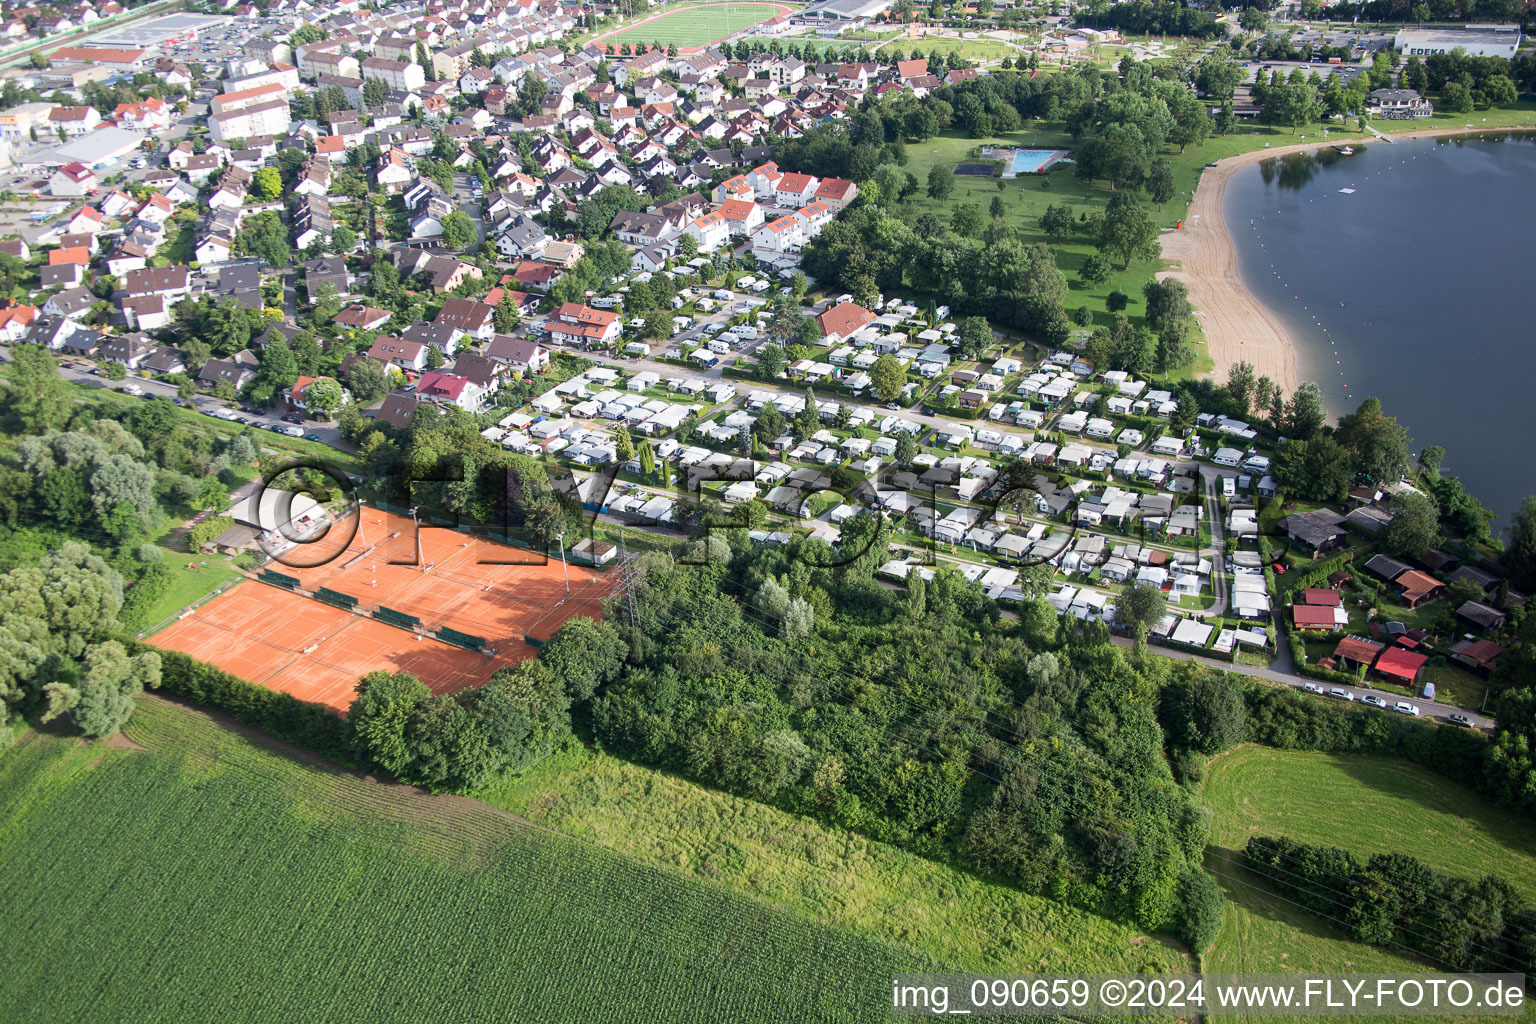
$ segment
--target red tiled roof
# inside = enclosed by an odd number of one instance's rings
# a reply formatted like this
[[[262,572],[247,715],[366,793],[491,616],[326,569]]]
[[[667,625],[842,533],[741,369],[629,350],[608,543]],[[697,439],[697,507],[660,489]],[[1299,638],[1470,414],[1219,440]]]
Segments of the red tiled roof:
[[[876,315],[853,302],[843,302],[816,317],[823,336],[835,334],[845,337],[874,319]]]
[[[1417,674],[1428,661],[1427,656],[1397,647],[1392,647],[1383,652],[1377,660],[1374,667],[1377,672],[1410,681],[1417,679]]]
[[[1337,607],[1342,605],[1342,595],[1337,591],[1326,588],[1306,588],[1303,592],[1303,603],[1316,606],[1330,606]]]

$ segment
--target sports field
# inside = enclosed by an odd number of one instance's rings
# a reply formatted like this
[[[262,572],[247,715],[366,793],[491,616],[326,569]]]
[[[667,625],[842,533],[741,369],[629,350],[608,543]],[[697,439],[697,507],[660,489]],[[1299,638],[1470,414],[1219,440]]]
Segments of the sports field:
[[[689,4],[682,8],[651,17],[595,37],[592,42],[611,44],[642,44],[658,43],[664,46],[675,44],[683,52],[696,52],[739,32],[782,14],[790,14],[795,8],[775,3],[702,3]]]
[[[434,693],[449,693],[484,684],[497,669],[535,654],[533,649],[524,643],[506,644],[492,656],[454,646],[410,631],[259,582],[245,581],[149,638],[156,647],[180,651],[250,682],[344,711],[352,701],[358,680],[372,670],[406,671],[418,677]]]
[[[273,562],[264,572],[269,580],[287,583],[304,594],[265,582],[245,581],[150,638],[154,645],[183,652],[251,682],[343,710],[350,704],[358,678],[374,670],[409,671],[436,693],[449,693],[484,684],[496,670],[537,653],[524,638],[545,641],[570,617],[598,615],[615,577],[446,529],[422,526],[418,539],[411,519],[365,508],[360,518],[334,525],[323,541],[284,557],[311,566],[303,569]],[[442,630],[482,643],[478,650],[448,644],[427,635]]]
[[[325,763],[291,758],[193,709],[145,694],[121,742],[84,744],[75,736],[28,733],[0,761],[0,1018],[11,1024],[217,1021],[226,1024],[481,1022],[673,1024],[733,1021],[889,1021],[890,974],[946,966],[899,943],[854,934],[514,818],[471,801],[368,780]]]

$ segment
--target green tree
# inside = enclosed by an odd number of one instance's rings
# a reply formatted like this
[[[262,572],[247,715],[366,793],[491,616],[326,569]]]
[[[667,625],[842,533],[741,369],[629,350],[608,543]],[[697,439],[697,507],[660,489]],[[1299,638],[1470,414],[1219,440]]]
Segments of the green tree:
[[[930,169],[927,180],[927,195],[934,200],[942,201],[948,198],[954,192],[953,175],[942,167],[937,165]]]
[[[979,209],[975,204],[963,203],[955,207],[951,221],[951,228],[954,233],[964,238],[975,238],[981,236],[983,225],[983,220]]]
[[[1079,270],[1079,277],[1086,284],[1093,286],[1101,285],[1108,281],[1115,272],[1111,261],[1099,254],[1090,254],[1084,261]]]
[[[1505,554],[1505,559],[1516,582],[1526,589],[1536,584],[1536,495],[1522,500],[1511,521],[1510,535]]]
[[[346,255],[351,253],[357,248],[359,237],[357,232],[344,223],[339,223],[334,226],[327,246],[330,252],[337,255]]]
[[[1292,438],[1306,440],[1315,436],[1325,423],[1325,416],[1320,389],[1316,383],[1308,381],[1297,386],[1288,405],[1285,428],[1288,435]]]
[[[40,433],[60,426],[70,413],[66,385],[59,375],[57,364],[52,354],[43,346],[20,345],[11,347],[9,365],[7,369],[8,382],[4,394],[5,407],[24,433]]]
[[[1064,241],[1072,235],[1076,229],[1077,222],[1068,206],[1051,204],[1038,219],[1039,228],[1053,241],[1059,243]]]
[[[1121,270],[1127,269],[1133,259],[1148,260],[1156,258],[1159,252],[1157,226],[1131,195],[1121,192],[1111,198],[1101,221],[1097,248],[1121,259]]]
[[[473,221],[461,211],[456,210],[442,218],[443,240],[447,247],[457,250],[466,250],[476,244],[478,235]]]
[[[979,359],[982,355],[995,341],[992,330],[985,317],[967,317],[961,324],[958,334],[958,346],[962,355],[969,359]]]
[[[133,698],[147,688],[158,688],[160,681],[161,663],[159,654],[150,650],[131,657],[118,641],[110,640],[90,647],[85,652],[81,669],[73,684],[60,681],[47,684],[44,691],[48,699],[48,707],[42,717],[45,722],[66,712],[85,736],[97,738],[115,734],[131,717],[135,706]]]
[[[897,358],[888,352],[879,356],[871,366],[870,375],[874,394],[883,402],[893,401],[900,396],[906,383],[906,372]]]
[[[897,440],[894,457],[897,464],[903,466],[911,466],[918,453],[917,446],[911,433],[903,430],[898,432]]]
[[[511,289],[504,289],[503,295],[494,312],[494,322],[495,330],[500,333],[509,333],[517,327],[521,319],[518,303]]]
[[[1414,557],[1439,543],[1440,537],[1437,506],[1427,497],[1415,492],[1404,492],[1392,502],[1392,519],[1381,532],[1380,549],[1390,555]]]
[[[1161,622],[1166,612],[1166,597],[1161,589],[1151,584],[1133,581],[1122,586],[1115,604],[1117,617],[1130,631],[1138,654],[1145,654],[1148,632]]]
[[[1188,291],[1183,282],[1174,278],[1160,280],[1147,281],[1143,288],[1143,293],[1146,303],[1146,315],[1149,325],[1158,333],[1183,330],[1194,310],[1188,300]]]
[[[1335,436],[1339,444],[1349,451],[1353,457],[1356,471],[1376,483],[1393,484],[1408,470],[1410,462],[1409,449],[1410,439],[1405,428],[1394,418],[1383,415],[1380,401],[1373,397],[1366,399],[1355,412],[1340,418]]]
[[[989,214],[992,219],[996,220],[1004,217],[1006,210],[1005,206],[1000,195],[994,195],[989,205]]]
[[[1146,183],[1150,198],[1160,208],[1174,197],[1175,191],[1174,179],[1171,164],[1166,160],[1158,159],[1151,166]]]
[[[264,167],[256,171],[253,182],[256,193],[263,199],[275,199],[283,194],[284,188],[281,173],[276,167]]]
[[[617,628],[608,620],[596,620],[586,617],[576,617],[567,621],[540,652],[539,659],[562,683],[567,694],[579,702],[589,700],[599,689],[617,676],[628,649]]]
[[[259,376],[261,380],[275,390],[291,387],[299,376],[297,362],[288,343],[278,338],[273,338],[263,350],[260,359]]]
[[[357,696],[350,706],[346,718],[357,754],[368,762],[398,779],[409,775],[414,757],[407,731],[413,712],[432,696],[428,688],[410,673],[377,671],[362,677],[356,688]]]
[[[761,346],[757,351],[757,362],[759,374],[768,379],[773,379],[781,374],[786,364],[785,352],[782,346],[776,343],[770,342]]]
[[[327,418],[342,405],[343,397],[343,390],[339,382],[329,377],[320,377],[308,384],[304,389],[303,395],[306,409],[314,413],[317,418]]]

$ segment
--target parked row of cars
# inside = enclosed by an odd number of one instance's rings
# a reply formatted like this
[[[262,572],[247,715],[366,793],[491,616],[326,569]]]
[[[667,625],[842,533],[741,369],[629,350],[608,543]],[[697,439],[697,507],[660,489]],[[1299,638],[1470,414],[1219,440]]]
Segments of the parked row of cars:
[[[1385,698],[1374,694],[1363,694],[1359,699],[1362,704],[1384,710],[1389,709],[1401,714],[1417,717],[1421,717],[1421,709],[1416,705],[1408,701],[1396,701],[1389,705]],[[1356,700],[1356,695],[1348,690],[1336,687],[1325,689],[1317,683],[1307,682],[1302,685],[1302,691],[1352,702]],[[1453,724],[1469,727],[1473,724],[1469,717],[1460,713],[1451,713],[1447,719]]]

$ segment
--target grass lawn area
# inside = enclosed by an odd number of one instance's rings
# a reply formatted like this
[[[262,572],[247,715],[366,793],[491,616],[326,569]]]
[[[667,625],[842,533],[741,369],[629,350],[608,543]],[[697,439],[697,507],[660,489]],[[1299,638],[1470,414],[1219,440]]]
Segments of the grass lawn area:
[[[975,147],[985,145],[1015,146],[1030,149],[1071,149],[1072,139],[1059,125],[1040,122],[1037,127],[983,141],[948,134],[907,146],[909,161],[906,169],[926,186],[903,206],[908,222],[929,211],[947,226],[956,205],[970,202],[987,218],[993,197],[1001,197],[1005,220],[1025,243],[1050,243],[1070,289],[1065,301],[1069,314],[1085,304],[1093,314],[1093,326],[1107,326],[1114,320],[1105,303],[1110,292],[1121,290],[1131,299],[1125,314],[1139,324],[1144,318],[1143,284],[1153,279],[1161,265],[1155,262],[1132,263],[1128,269],[1116,271],[1104,285],[1087,286],[1077,277],[1081,266],[1097,250],[1086,234],[1075,235],[1063,243],[1052,243],[1038,227],[1038,220],[1049,205],[1066,205],[1076,217],[1101,211],[1114,194],[1106,182],[1085,183],[1076,178],[1072,164],[1060,164],[1044,174],[1022,176],[1009,180],[955,175],[953,195],[942,201],[929,198],[926,193],[927,174],[936,165],[948,170],[968,158]],[[1170,156],[1180,193],[1193,193],[1198,171],[1211,156],[1191,152],[1183,157]],[[1197,353],[1194,363],[1169,377],[1170,381],[1207,374],[1212,366],[1197,321],[1190,335]],[[1186,210],[1190,195],[1180,194],[1160,211],[1142,199],[1156,220],[1171,230]],[[1253,148],[1251,141],[1218,155],[1223,156]],[[1212,140],[1202,150],[1210,150],[1216,143],[1229,140]]]
[[[1207,866],[1216,874],[1229,899],[1220,936],[1201,963],[1205,971],[1407,973],[1434,969],[1416,957],[1351,942],[1331,923],[1290,903],[1240,866],[1240,849],[1251,835],[1282,834],[1304,842],[1337,845],[1363,856],[1378,852],[1407,852],[1437,869],[1469,877],[1495,871],[1520,887],[1536,887],[1536,827],[1510,813],[1494,808],[1468,789],[1406,761],[1362,755],[1337,755],[1242,746],[1212,761],[1202,793],[1215,815]],[[1534,1019],[1528,1003],[1523,1019]]]
[[[640,24],[632,24],[627,28],[602,38],[601,42],[607,44],[659,43],[664,46],[674,44],[680,47],[704,46],[777,16],[781,11],[781,5],[773,3],[687,4]]]
[[[1285,835],[1302,842],[1340,846],[1360,856],[1389,852],[1407,852],[1439,870],[1471,878],[1494,872],[1536,894],[1536,824],[1490,804],[1469,789],[1420,766],[1391,757],[1281,750],[1246,744],[1212,760],[1202,794],[1216,813],[1215,844],[1238,851],[1252,835]]]
[[[146,694],[120,742],[90,743],[46,731],[29,731],[0,761],[0,999],[7,1021],[369,1021],[711,1022],[756,1020],[853,1022],[890,1020],[890,974],[955,968],[892,939],[830,926],[735,890],[530,824],[479,803],[376,782],[276,748],[196,711]],[[940,908],[946,894],[916,889]]]
[[[520,778],[506,780],[477,797],[493,805],[631,857],[718,883],[781,910],[862,934],[893,937],[938,959],[978,970],[1029,971],[1069,965],[1076,970],[1176,971],[1188,963],[1181,953],[1131,928],[955,870],[873,841],[608,755],[580,748],[546,760]]]
[[[947,55],[958,53],[964,58],[975,61],[998,61],[1005,56],[1023,56],[1027,50],[1011,46],[1001,40],[985,38],[970,38],[962,39],[927,36],[912,40],[902,39],[892,45],[908,52],[919,49],[924,57],[937,50]]]
[[[158,601],[151,606],[144,623],[146,628],[158,625],[218,586],[239,576],[228,557],[221,555],[192,556],[183,551],[174,550],[161,544],[164,562],[172,577],[171,585]]]

